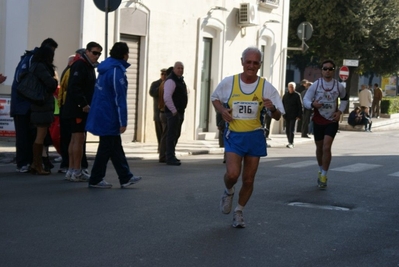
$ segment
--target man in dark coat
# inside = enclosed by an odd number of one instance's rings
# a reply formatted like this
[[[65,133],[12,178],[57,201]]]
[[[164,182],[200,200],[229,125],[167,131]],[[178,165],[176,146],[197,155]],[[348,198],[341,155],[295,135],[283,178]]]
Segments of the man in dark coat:
[[[284,94],[282,101],[284,106],[285,111],[284,118],[286,122],[286,133],[288,141],[287,148],[293,148],[294,146],[295,123],[302,118],[303,108],[301,97],[299,93],[295,91],[296,84],[293,82],[288,83],[288,92]]]

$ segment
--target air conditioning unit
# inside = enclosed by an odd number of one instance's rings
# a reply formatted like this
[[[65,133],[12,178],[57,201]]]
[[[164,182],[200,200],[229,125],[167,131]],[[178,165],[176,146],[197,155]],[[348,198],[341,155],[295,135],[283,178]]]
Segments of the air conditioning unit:
[[[258,11],[256,6],[250,3],[241,3],[238,12],[238,20],[237,25],[243,27],[250,26],[254,26],[258,25]]]

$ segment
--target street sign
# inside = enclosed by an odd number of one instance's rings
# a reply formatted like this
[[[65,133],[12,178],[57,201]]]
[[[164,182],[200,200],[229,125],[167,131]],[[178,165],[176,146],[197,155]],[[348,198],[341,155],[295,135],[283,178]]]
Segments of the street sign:
[[[354,67],[358,67],[359,63],[359,60],[355,59],[344,59],[343,61],[343,65],[345,66]]]
[[[339,71],[339,75],[340,79],[344,81],[348,79],[349,75],[349,68],[346,66],[342,66]]]
[[[102,11],[106,12],[110,12],[114,11],[118,8],[121,3],[121,0],[94,0],[94,5],[95,3],[96,7]]]
[[[308,40],[311,38],[313,31],[313,26],[308,22],[303,22],[298,26],[297,31],[297,35],[299,39],[304,40]]]

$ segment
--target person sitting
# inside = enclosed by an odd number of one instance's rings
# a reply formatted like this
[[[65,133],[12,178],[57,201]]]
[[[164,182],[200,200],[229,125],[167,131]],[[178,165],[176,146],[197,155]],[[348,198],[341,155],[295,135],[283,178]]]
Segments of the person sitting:
[[[356,107],[349,115],[348,120],[348,124],[354,127],[357,125],[364,125],[365,129],[365,131],[370,132],[371,132],[372,121],[368,114],[368,108],[365,108],[365,110],[363,112],[360,107]]]

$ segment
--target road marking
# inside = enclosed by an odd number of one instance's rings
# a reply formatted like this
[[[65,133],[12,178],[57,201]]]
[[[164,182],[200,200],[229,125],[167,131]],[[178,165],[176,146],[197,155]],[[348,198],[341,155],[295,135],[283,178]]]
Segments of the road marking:
[[[399,178],[399,172],[394,173],[388,175],[390,176],[398,176]]]
[[[365,171],[373,169],[379,167],[383,166],[381,165],[373,164],[359,163],[341,167],[330,169],[334,171],[351,172],[351,173]]]
[[[347,211],[351,210],[349,208],[336,206],[326,205],[322,205],[310,203],[298,202],[292,202],[287,205],[292,206],[303,207],[320,209],[331,210]]]
[[[310,166],[317,165],[317,164],[316,160],[310,160],[306,161],[302,161],[294,163],[285,164],[276,166],[276,167],[291,168],[301,168]]]

